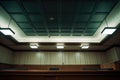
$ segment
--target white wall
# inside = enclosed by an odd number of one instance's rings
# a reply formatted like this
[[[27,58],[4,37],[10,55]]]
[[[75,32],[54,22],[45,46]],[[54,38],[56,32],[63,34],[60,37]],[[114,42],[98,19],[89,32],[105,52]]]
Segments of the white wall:
[[[14,53],[10,50],[4,47],[0,46],[0,63],[6,63],[10,64],[12,62],[13,54],[11,53]]]
[[[39,64],[38,65],[42,64],[47,65],[64,65],[62,64],[67,65],[72,65],[87,64],[102,64],[104,61],[103,62],[104,58],[104,52],[17,52],[15,53],[14,54],[14,62],[12,63],[17,64],[37,64],[35,65]]]

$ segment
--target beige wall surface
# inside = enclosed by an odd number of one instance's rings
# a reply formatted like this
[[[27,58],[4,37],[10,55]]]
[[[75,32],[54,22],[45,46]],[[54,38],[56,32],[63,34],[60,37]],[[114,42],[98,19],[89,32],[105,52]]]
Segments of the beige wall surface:
[[[120,47],[114,47],[105,52],[16,52],[14,55],[14,62],[12,63],[17,64],[36,64],[51,65],[73,65],[88,64],[97,64],[112,63],[116,61],[120,60]]]
[[[87,64],[102,64],[104,59],[104,52],[17,52],[15,53],[14,54],[14,60],[13,64],[36,64],[40,65],[38,64],[49,65],[72,65]]]
[[[120,59],[120,47],[117,47],[115,48],[118,59],[119,61]]]
[[[118,50],[118,48],[115,47],[108,50],[108,51],[106,52],[105,57],[106,58],[106,61],[104,63],[112,63],[119,60],[119,55],[118,54],[120,53],[120,50]],[[120,49],[120,48],[119,49]]]
[[[18,64],[26,64],[35,65],[33,64],[38,65],[73,65],[88,64],[99,64],[110,63],[120,60],[120,47],[116,47],[112,48],[105,52],[14,52],[14,53],[10,50],[2,46],[0,46],[0,63]]]
[[[10,50],[1,46],[0,47],[0,63],[6,63],[10,64],[12,62],[13,54],[11,53],[14,53]]]

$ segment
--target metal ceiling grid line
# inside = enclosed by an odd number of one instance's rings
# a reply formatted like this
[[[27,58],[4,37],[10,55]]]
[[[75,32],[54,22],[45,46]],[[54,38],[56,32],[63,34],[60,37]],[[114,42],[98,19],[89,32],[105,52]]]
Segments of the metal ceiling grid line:
[[[94,14],[98,15],[102,15],[110,13],[108,12],[97,12]]]
[[[90,21],[90,23],[102,23],[102,21]]]
[[[53,6],[54,3],[49,1],[49,0],[48,0],[47,4],[48,2],[47,7],[45,2],[44,7],[44,9],[43,9],[46,14],[45,16],[47,20],[48,25],[47,29],[48,28],[50,35],[49,33],[49,37],[54,36],[52,35],[56,35],[54,32],[55,26],[56,28],[55,21],[58,20],[54,18],[58,18],[57,17],[55,13],[52,12],[52,10],[53,8],[51,10],[51,5],[53,7],[54,5]],[[56,5],[55,7],[57,7]],[[54,28],[52,28],[53,26]],[[48,8],[49,8],[49,9],[48,10]],[[50,11],[49,12],[49,10],[50,10]],[[48,14],[47,15],[47,13],[48,13]],[[56,17],[55,17],[55,16],[56,16]]]
[[[91,12],[81,12],[77,14],[82,15],[87,15],[88,13],[88,15],[93,13]],[[94,14],[108,14],[110,12],[97,12]]]
[[[70,36],[73,36],[73,33],[75,26],[76,23],[75,22],[76,16],[77,18],[76,12],[78,10],[77,6],[78,6],[78,1],[77,1],[75,2],[74,3],[74,9],[73,7],[74,10],[72,18],[72,22],[71,27]],[[77,10],[76,10],[76,9],[77,9]]]
[[[36,36],[38,36],[37,32],[34,25],[33,24],[29,16],[29,15],[24,7],[23,2],[22,0],[18,0],[18,2],[17,0],[18,4],[24,13],[24,14],[26,17],[28,21],[32,27],[33,31],[34,31]],[[23,32],[24,32],[24,31],[23,30]]]
[[[10,14],[24,14],[24,12],[7,12]],[[36,12],[29,12],[30,15],[38,15],[42,13]]]
[[[88,20],[85,26],[85,30],[83,32],[83,36],[85,34],[87,29],[92,17],[93,17],[96,12],[97,7],[100,1],[98,0],[96,1],[95,2],[93,6],[92,12],[88,19]]]
[[[73,36],[74,27],[76,23],[77,18],[79,15],[79,10],[80,10],[78,6],[79,6],[79,2],[78,1],[74,4],[76,4],[74,8],[75,8],[75,11],[74,16],[75,16],[73,20],[72,27],[71,31],[70,36]],[[87,14],[89,14],[88,12]],[[81,23],[80,21],[79,23]],[[82,12],[82,14],[83,14],[83,13]]]
[[[92,12],[91,11],[92,8],[93,8],[94,1],[93,2],[89,2],[89,1],[86,2],[86,1],[84,1],[82,2],[81,0],[80,2],[77,2],[81,4],[78,4],[78,7],[77,8],[78,8],[77,14],[76,14],[77,16],[76,16],[76,19],[74,20],[74,22],[75,23],[74,26],[78,26],[78,23],[79,23],[79,28],[78,29],[80,28],[81,29],[82,28],[83,30],[82,31],[84,31],[84,29],[83,28],[85,28],[85,26],[80,24],[86,24],[89,17],[89,16]],[[77,34],[77,36],[82,36],[81,30],[80,32],[76,32],[77,27],[76,28],[74,28],[75,30],[73,30],[74,31],[73,33],[74,33],[74,36],[76,36],[76,34]],[[90,7],[86,7],[88,5],[88,6],[90,6]],[[90,34],[89,36],[91,36]],[[86,5],[87,2],[87,5]],[[79,17],[77,18],[77,17]],[[75,34],[75,33],[77,33]],[[78,20],[77,20],[78,19]],[[80,20],[79,19],[80,19]],[[79,20],[79,21],[78,20]]]
[[[48,35],[49,38],[50,36],[50,32],[47,26],[48,26],[47,22],[46,18],[47,20],[45,13],[43,5],[41,0],[37,0],[38,2],[39,4],[40,2],[40,6],[42,10],[41,12],[44,18],[43,17],[44,20],[44,24],[46,31]]]
[[[27,23],[29,22],[21,21],[15,21],[18,23]]]
[[[8,14],[25,14],[22,12],[8,12]]]
[[[62,1],[57,0],[55,1],[49,2],[49,4],[48,2],[49,6],[47,6],[46,8],[46,12],[49,12],[49,13],[47,17],[52,16],[49,18],[53,18],[53,20],[49,20],[48,22],[49,24],[48,28],[49,27],[50,32],[51,36],[61,36],[61,32],[62,20],[61,21],[62,17],[62,13],[61,9],[62,11],[62,7],[61,3]],[[50,12],[48,9],[48,8],[50,6],[49,10],[50,8]],[[51,5],[52,5],[52,6],[51,7]],[[54,10],[54,11],[53,12],[53,10]]]
[[[83,35],[86,36],[92,36],[98,28],[99,26],[99,24],[101,24],[103,19],[109,12],[110,7],[111,7],[114,2],[113,3],[106,0],[102,2],[100,2],[101,5],[97,6],[99,7],[93,16],[92,15],[93,11],[91,12],[92,8],[93,10],[93,6],[94,0],[91,4],[91,1],[88,0],[84,1],[80,1],[78,0],[80,4],[79,5],[75,5],[73,4],[78,4],[78,2],[73,0],[69,1],[65,0],[60,1],[62,0],[53,1],[55,0],[49,1],[50,0],[43,1],[45,0],[18,0],[17,1],[21,1],[24,3],[22,4],[26,11],[28,15],[27,15],[26,17],[24,10],[23,12],[19,7],[21,6],[16,3],[16,1],[16,0],[11,0],[13,1],[5,0],[7,1],[3,1],[3,3],[2,3],[8,11],[7,11],[11,16],[12,14],[13,18],[23,31],[25,33],[29,36],[31,36],[31,33],[33,32],[34,34],[36,33],[32,30],[35,30],[37,35],[42,36],[56,36],[71,36],[69,35],[76,36],[81,36],[81,34],[85,34]],[[51,21],[50,22],[49,16],[55,16],[56,18],[55,20]],[[75,9],[74,11],[73,8],[80,8],[80,12],[78,9],[78,13]],[[104,5],[107,4],[107,9],[105,9],[104,10]],[[28,24],[30,18],[31,21],[32,25]],[[27,16],[29,17],[29,20],[28,18],[26,19]],[[35,6],[35,8],[37,9],[33,10]],[[93,18],[91,19],[90,17],[92,16]],[[103,6],[101,9],[102,4]],[[19,17],[23,16],[22,17],[22,18]],[[76,20],[74,20],[74,19],[76,18]],[[77,6],[79,7],[74,7]],[[13,8],[16,7],[18,8]],[[77,12],[76,14],[74,13]],[[75,17],[73,18],[70,17]],[[86,28],[85,26],[86,23]],[[41,8],[42,6],[42,10]],[[40,16],[42,15],[42,17]],[[29,32],[30,34],[28,34]],[[14,3],[16,4],[13,4]],[[54,8],[55,7],[57,8]],[[20,10],[17,10],[18,9]],[[41,13],[42,11],[42,14]],[[83,33],[82,32],[83,30]]]
[[[81,23],[87,23],[87,21],[78,21],[80,22],[77,21],[75,22],[76,24]],[[90,21],[90,23],[101,23],[103,21]]]
[[[61,36],[61,28],[63,25],[61,17],[62,19],[62,8],[63,8],[62,4],[62,0],[58,0],[57,9],[57,19],[58,17],[57,25],[59,29],[58,28],[59,36]]]
[[[58,23],[58,25],[62,25],[61,28],[61,36],[70,36],[70,29],[71,25],[72,21],[71,23],[71,17],[74,15],[71,13],[73,10],[73,5],[72,1],[74,0],[70,0],[69,2],[65,0],[63,0],[61,1],[62,7],[62,13],[61,17],[62,21],[61,20],[62,24]],[[61,8],[59,7],[58,7],[59,9]],[[60,4],[59,2],[58,4]]]

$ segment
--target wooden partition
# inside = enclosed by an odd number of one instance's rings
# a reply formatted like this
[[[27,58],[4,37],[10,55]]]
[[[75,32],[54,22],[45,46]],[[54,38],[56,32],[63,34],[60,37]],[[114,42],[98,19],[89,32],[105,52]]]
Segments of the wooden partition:
[[[10,69],[14,70],[12,69],[23,70],[49,70],[51,68],[58,68],[60,70],[72,70],[70,71],[74,70],[72,71],[76,70],[80,71],[78,70],[100,70],[106,68],[106,69],[110,69],[110,68],[114,70],[120,70],[120,61],[116,61],[118,62],[104,64],[98,65],[20,65],[6,64],[1,63],[0,66],[0,70],[3,69]]]
[[[42,70],[19,70],[21,71],[15,70],[11,71],[11,70],[9,71],[0,71],[0,79],[3,80],[119,80],[120,78],[120,71],[58,71]]]
[[[120,61],[117,61],[115,62],[116,70],[120,70]]]
[[[120,70],[120,61],[115,61],[117,62],[103,64],[100,65],[100,68],[113,68],[113,70]]]
[[[3,69],[7,68],[11,68],[12,66],[10,64],[0,63],[0,69],[2,69],[5,68]]]
[[[89,68],[94,69],[100,68],[100,65],[15,65],[12,67],[17,68],[24,68],[25,70],[25,68],[29,70],[49,70],[51,68],[59,68],[59,70],[82,70],[86,68],[87,68],[91,69]]]
[[[108,63],[104,64],[101,64],[101,68],[113,68],[111,69],[116,70],[116,66],[115,63]]]

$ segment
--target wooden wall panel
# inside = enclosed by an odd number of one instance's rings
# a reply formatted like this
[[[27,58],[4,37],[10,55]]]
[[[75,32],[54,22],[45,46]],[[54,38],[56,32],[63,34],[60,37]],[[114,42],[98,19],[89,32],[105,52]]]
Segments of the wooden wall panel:
[[[120,61],[120,47],[115,47],[115,48],[117,55],[118,61]]]
[[[115,63],[107,63],[105,64],[101,64],[101,68],[113,68],[113,70],[116,70],[116,66]]]
[[[117,49],[113,48],[109,50],[108,50],[106,55],[107,59],[106,63],[109,63],[114,62],[118,60],[118,56],[117,55],[116,50]]]
[[[28,70],[24,71],[0,71],[0,79],[3,80],[116,80],[120,79],[120,71],[47,71],[49,70],[45,71],[40,71],[36,70],[38,71],[32,70]]]
[[[115,65],[116,70],[120,70],[120,61],[117,61],[116,60]]]
[[[17,52],[15,53],[14,54],[14,60],[13,64],[26,64],[30,65],[28,64],[33,65],[31,64],[38,65],[72,65],[87,64],[102,64],[104,59],[105,59],[104,56],[104,52]]]
[[[90,68],[88,69],[92,68],[91,69],[95,68],[93,69],[100,68],[100,65],[15,65],[12,67],[17,68],[22,68],[20,69],[24,68],[22,69],[35,70],[49,70],[49,68],[59,68],[59,70],[71,70],[69,71],[74,70],[83,70],[85,68]]]
[[[12,55],[13,52],[1,46],[0,47],[0,63],[8,63],[8,64],[12,63],[12,61],[13,53]]]
[[[8,64],[0,63],[0,70],[4,69],[11,68],[12,65]]]

